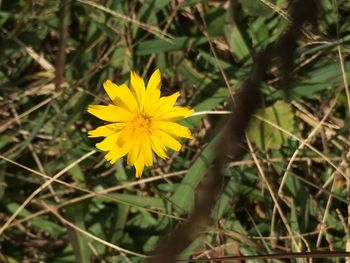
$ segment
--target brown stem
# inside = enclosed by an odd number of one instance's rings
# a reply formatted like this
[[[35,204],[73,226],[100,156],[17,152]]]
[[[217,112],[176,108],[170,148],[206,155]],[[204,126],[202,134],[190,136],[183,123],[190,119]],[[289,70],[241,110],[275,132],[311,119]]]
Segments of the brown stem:
[[[297,46],[297,40],[300,36],[302,27],[307,21],[315,26],[317,11],[315,0],[295,0],[291,2],[291,19],[292,23],[286,32],[273,47],[270,46],[264,51],[255,56],[252,70],[236,93],[234,97],[233,113],[225,126],[222,137],[216,148],[216,158],[211,168],[198,189],[196,197],[196,205],[193,212],[188,221],[182,224],[173,230],[166,239],[162,240],[155,252],[155,257],[149,259],[149,262],[160,263],[167,262],[169,263],[176,262],[177,256],[184,249],[198,236],[205,226],[209,224],[211,211],[222,188],[224,179],[221,172],[226,162],[226,156],[230,154],[234,161],[239,159],[244,151],[241,144],[244,144],[245,133],[251,117],[259,107],[261,96],[260,91],[261,83],[266,80],[266,73],[269,65],[274,59],[278,59],[281,65],[281,84],[287,95],[291,84],[291,80],[290,73],[293,66],[294,56]],[[230,259],[247,259],[242,257],[230,257]],[[274,255],[266,255],[266,257],[271,257]]]

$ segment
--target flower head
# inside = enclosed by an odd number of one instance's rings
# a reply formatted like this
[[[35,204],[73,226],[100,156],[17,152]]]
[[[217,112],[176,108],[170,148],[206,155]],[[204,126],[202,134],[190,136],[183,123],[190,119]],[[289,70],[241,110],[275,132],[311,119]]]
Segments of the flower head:
[[[167,152],[167,148],[177,151],[181,149],[181,144],[177,139],[180,137],[192,139],[190,129],[174,122],[192,115],[193,110],[187,107],[175,106],[175,102],[181,93],[177,92],[169,96],[160,97],[161,81],[161,74],[158,68],[152,75],[149,80],[146,89],[143,79],[136,73],[131,70],[130,77],[130,90],[125,84],[117,85],[108,79],[103,85],[106,92],[113,103],[106,106],[102,105],[89,105],[88,112],[103,120],[111,123],[97,128],[89,132],[89,137],[105,137],[105,139],[96,145],[97,148],[108,153],[104,157],[112,164],[122,157],[126,155],[128,164],[135,166],[136,172],[136,178],[141,176],[145,165],[150,167],[153,163],[153,153],[164,159],[168,158]]]

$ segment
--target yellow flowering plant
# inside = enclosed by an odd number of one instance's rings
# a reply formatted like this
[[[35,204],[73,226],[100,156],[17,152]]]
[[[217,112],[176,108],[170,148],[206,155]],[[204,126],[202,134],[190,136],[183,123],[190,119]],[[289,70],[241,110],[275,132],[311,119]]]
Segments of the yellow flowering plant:
[[[168,159],[167,148],[177,151],[182,147],[177,138],[192,138],[190,130],[186,127],[174,122],[189,116],[195,111],[187,107],[176,106],[175,103],[181,93],[177,92],[169,96],[165,96],[161,97],[161,74],[158,68],[151,76],[146,87],[142,78],[136,73],[131,70],[130,77],[130,90],[126,84],[118,85],[109,80],[104,83],[103,86],[113,104],[106,105],[89,105],[88,112],[92,114],[100,119],[112,123],[101,126],[89,132],[89,137],[105,137],[104,140],[96,144],[97,149],[108,152],[104,158],[112,164],[127,154],[127,164],[135,166],[136,171],[135,177],[141,177],[143,171],[145,166],[151,166],[153,163],[153,153],[164,159]]]

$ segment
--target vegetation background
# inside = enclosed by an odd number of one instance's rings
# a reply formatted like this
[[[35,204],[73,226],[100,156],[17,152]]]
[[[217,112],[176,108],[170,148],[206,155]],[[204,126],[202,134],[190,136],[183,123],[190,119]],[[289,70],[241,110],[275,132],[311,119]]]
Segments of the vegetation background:
[[[214,114],[226,109],[227,102],[252,67],[252,56],[274,42],[289,27],[288,0],[235,0],[230,1],[180,0],[107,0],[101,1],[79,0],[15,0],[0,0],[0,251],[0,262],[140,262],[151,253],[160,239],[177,224],[184,221],[194,205],[195,191],[215,155],[215,143],[227,115]],[[278,63],[270,68],[263,90],[265,108],[252,120],[247,139],[247,153],[241,161],[229,162],[224,172],[227,182],[212,213],[213,224],[179,256],[186,261],[197,258],[207,262],[209,258],[236,255],[250,255],[308,251],[350,250],[349,215],[350,185],[346,178],[349,174],[350,143],[349,130],[350,0],[320,0],[321,11],[317,31],[305,26],[292,73],[294,82],[287,102],[279,84]],[[147,79],[156,67],[161,70],[163,83],[162,91],[165,96],[180,89],[182,95],[179,104],[193,106],[197,112],[209,111],[213,114],[199,114],[182,122],[193,130],[194,140],[185,141],[181,151],[172,153],[169,161],[157,159],[155,167],[145,170],[143,178],[135,180],[133,170],[122,160],[112,167],[94,147],[96,140],[87,138],[87,131],[102,123],[86,112],[88,104],[108,101],[101,84],[108,78],[119,84],[128,82],[130,70],[135,70]],[[344,262],[341,258],[317,260],[317,262]]]

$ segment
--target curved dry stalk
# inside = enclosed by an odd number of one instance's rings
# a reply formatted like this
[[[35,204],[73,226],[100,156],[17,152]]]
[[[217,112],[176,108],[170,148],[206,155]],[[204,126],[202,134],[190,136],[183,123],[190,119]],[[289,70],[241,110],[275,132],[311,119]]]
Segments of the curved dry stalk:
[[[16,116],[11,119],[0,125],[0,133],[6,130],[12,123],[16,122],[22,118],[28,115],[38,109],[44,106],[52,101],[62,94],[60,93],[55,93],[53,96],[46,99],[42,101],[26,111],[20,114],[16,117]]]
[[[263,180],[267,187],[271,197],[278,212],[286,228],[294,246],[297,250],[299,253],[301,250],[300,244],[295,240],[293,232],[291,226],[290,226],[286,217],[283,212],[283,211],[278,202],[278,199],[273,191],[273,190],[268,181],[262,168],[258,159],[257,158],[252,145],[248,137],[246,135],[246,139],[247,143],[250,153],[252,156],[260,176]]]
[[[314,137],[330,114],[335,106],[337,102],[338,95],[336,95],[336,96],[333,100],[328,110],[324,116],[314,129],[309,133],[308,137],[301,142],[298,147],[294,152],[290,160],[282,177],[282,178],[277,194],[277,201],[278,203],[278,199],[282,192],[290,170],[300,150],[302,150],[307,143]],[[275,232],[273,231],[275,223],[276,213],[277,208],[275,203],[273,210],[271,222],[271,233]]]
[[[320,156],[328,163],[340,174],[348,181],[350,181],[350,179],[347,174],[338,167],[340,166],[338,166],[332,162],[329,158],[307,142],[305,142],[305,146],[306,146]],[[289,136],[294,139],[300,142],[301,144],[304,141],[293,134],[289,132],[272,122],[261,117],[257,115],[255,115],[253,116],[260,120],[281,131]]]
[[[94,7],[111,15],[126,22],[135,24],[137,26],[151,33],[152,34],[169,42],[172,43],[173,36],[168,33],[164,32],[158,28],[152,25],[148,24],[146,24],[138,20],[134,19],[129,16],[124,15],[116,12],[104,6],[94,2],[86,0],[75,0],[83,4],[88,5]]]
[[[138,257],[145,258],[148,256],[141,254],[125,249],[116,245],[106,241],[77,226],[66,219],[62,216],[54,209],[49,206],[45,205],[49,211],[59,219],[63,224],[67,225],[75,230],[92,239],[95,240],[100,243],[118,251],[118,252],[136,256]]]
[[[62,175],[68,171],[73,167],[96,152],[96,150],[93,150],[85,154],[77,160],[72,163],[56,174],[51,178],[45,182],[33,192],[32,193],[16,210],[6,222],[1,226],[0,231],[0,235],[5,231],[10,224],[16,217],[26,206],[26,205],[30,203],[33,198],[37,195],[49,185],[56,179],[57,179]]]
[[[73,189],[87,193],[86,195],[80,196],[61,203],[55,206],[55,209],[59,209],[68,205],[76,203],[90,198],[97,197],[105,198],[113,201],[127,205],[137,206],[118,199],[110,196],[106,194],[133,186],[147,183],[162,179],[168,178],[186,173],[188,171],[180,171],[172,173],[166,174],[161,175],[149,178],[145,178],[140,180],[115,186],[110,188],[95,192],[81,187],[70,184],[56,178],[56,179],[11,160],[1,155],[0,154],[0,158],[13,164],[23,169],[35,174],[39,175],[48,180],[53,179],[54,182],[61,184],[69,188]],[[29,216],[10,224],[7,228],[15,226],[39,216],[49,212],[48,208],[32,214]],[[142,207],[136,206],[140,209],[144,209],[150,212],[163,215],[176,220],[182,221],[185,219],[175,216],[166,214],[156,210],[149,208]]]

